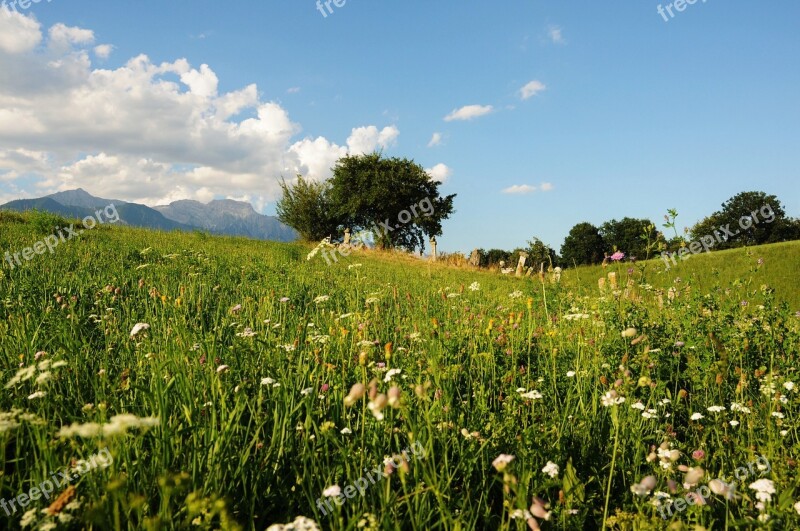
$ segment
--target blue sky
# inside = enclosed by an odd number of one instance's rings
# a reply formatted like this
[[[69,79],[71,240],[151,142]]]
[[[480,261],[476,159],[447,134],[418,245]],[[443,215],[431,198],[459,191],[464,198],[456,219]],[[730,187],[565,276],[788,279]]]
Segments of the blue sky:
[[[156,204],[182,198],[205,200],[225,196],[252,201],[263,213],[273,213],[280,173],[290,178],[296,170],[325,179],[328,162],[343,153],[381,147],[388,155],[412,158],[444,180],[441,192],[457,194],[455,215],[445,224],[439,247],[448,251],[521,246],[534,235],[557,249],[574,223],[632,216],[660,221],[667,208],[678,208],[680,225],[690,225],[741,190],[762,190],[779,196],[791,216],[800,216],[800,104],[800,4],[786,0],[764,3],[735,0],[699,0],[667,22],[657,11],[658,1],[631,2],[626,5],[511,0],[504,2],[392,2],[349,0],[324,18],[313,0],[246,2],[52,0],[0,15],[0,201],[82,186],[95,195]],[[466,120],[444,118],[466,107],[486,113]],[[434,133],[442,135],[438,145],[429,146]],[[233,114],[217,112],[229,103]]]

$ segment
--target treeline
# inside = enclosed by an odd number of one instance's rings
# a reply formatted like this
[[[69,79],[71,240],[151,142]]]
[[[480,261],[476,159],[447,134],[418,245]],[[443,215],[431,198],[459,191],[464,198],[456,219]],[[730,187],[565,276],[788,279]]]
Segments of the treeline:
[[[619,252],[628,260],[642,260],[654,257],[663,252],[676,252],[696,241],[713,236],[715,242],[714,249],[726,249],[796,240],[800,240],[800,219],[788,217],[778,198],[763,192],[742,192],[722,204],[722,208],[706,217],[692,227],[679,231],[677,223],[678,212],[671,209],[662,222],[663,232],[658,230],[656,224],[650,220],[625,217],[620,220],[613,219],[597,226],[587,222],[578,223],[570,230],[560,250],[560,254],[534,237],[526,246],[509,251],[498,249],[477,249],[480,267],[515,267],[522,252],[528,253],[527,264],[537,269],[543,264],[545,268],[600,264],[605,260],[621,258]]]

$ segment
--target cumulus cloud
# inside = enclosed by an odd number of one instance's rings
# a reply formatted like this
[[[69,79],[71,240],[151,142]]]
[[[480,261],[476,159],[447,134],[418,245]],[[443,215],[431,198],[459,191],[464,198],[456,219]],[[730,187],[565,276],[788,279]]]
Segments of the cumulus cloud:
[[[26,17],[6,7],[0,7],[0,52],[15,54],[23,53],[32,50],[42,41],[41,26],[33,17]]]
[[[108,44],[103,44],[95,47],[94,52],[97,57],[101,59],[107,59],[111,54],[113,50],[113,46]]]
[[[431,177],[435,181],[443,183],[451,176],[453,172],[451,168],[446,165],[440,162],[431,168],[425,170]]]
[[[469,120],[489,114],[495,109],[490,105],[481,106],[483,105],[468,105],[454,110],[443,119],[447,122],[454,121],[460,121]]]
[[[208,200],[217,197],[246,197],[259,206],[280,196],[278,179],[300,173],[314,179],[329,179],[334,162],[346,153],[360,154],[395,145],[400,131],[392,125],[380,129],[373,125],[353,128],[343,146],[323,137],[298,137],[302,129],[279,103],[262,99],[255,84],[220,94],[220,82],[211,65],[194,66],[185,59],[156,64],[146,54],[133,57],[114,70],[94,67],[90,53],[99,58],[107,57],[114,47],[108,43],[92,48],[94,32],[57,23],[45,32],[35,19],[0,9],[0,181],[18,197],[32,197],[81,186],[97,196],[154,204],[180,199]]]
[[[434,147],[440,145],[442,141],[442,134],[438,132],[434,132],[431,139],[428,144],[427,146],[430,147]]]
[[[526,100],[537,95],[537,94],[546,90],[546,86],[542,82],[535,80],[528,83],[520,89],[519,93],[522,100]]]
[[[511,186],[502,190],[502,193],[512,195],[525,195],[533,193],[537,191],[546,192],[550,191],[555,187],[550,183],[542,183],[539,187],[532,185],[524,184]]]

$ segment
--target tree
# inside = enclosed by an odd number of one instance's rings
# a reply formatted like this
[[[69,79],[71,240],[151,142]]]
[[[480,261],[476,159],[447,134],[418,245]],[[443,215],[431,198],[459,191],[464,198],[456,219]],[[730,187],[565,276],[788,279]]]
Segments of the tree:
[[[571,229],[562,246],[561,253],[563,262],[568,265],[589,265],[599,263],[603,260],[604,256],[605,243],[597,227],[587,222],[583,222],[576,225]]]
[[[768,195],[763,192],[756,191],[752,192],[741,192],[722,204],[722,209],[705,218],[691,229],[692,240],[698,240],[703,237],[718,234],[724,239],[715,247],[721,249],[757,245],[782,241],[787,233],[787,226],[791,227],[791,220],[788,220],[780,202],[775,195]],[[792,233],[789,227],[788,235]]]
[[[398,247],[413,250],[418,247],[424,249],[426,237],[442,235],[442,222],[454,212],[453,203],[455,195],[442,197],[438,190],[440,183],[432,179],[421,166],[408,159],[384,158],[379,152],[365,155],[343,157],[337,161],[330,184],[329,197],[337,219],[341,220],[354,231],[370,231],[377,245],[384,249]]]
[[[506,265],[510,264],[511,256],[510,252],[500,249],[490,249],[481,255],[481,267],[489,267],[497,265],[502,261],[506,263]]]
[[[546,270],[551,266],[556,266],[558,262],[558,258],[555,251],[543,243],[540,239],[533,237],[531,241],[527,241],[528,247],[526,250],[529,256],[527,263],[530,267],[534,267],[538,271],[544,262]]]
[[[651,242],[656,240],[658,236],[655,226],[650,220],[625,217],[619,221],[613,219],[603,224],[600,228],[600,234],[608,247],[607,251],[622,251],[630,257],[647,258],[647,240],[645,236],[649,234]]]
[[[327,183],[308,180],[298,174],[295,184],[291,185],[284,180],[280,184],[283,194],[277,205],[277,216],[280,221],[296,230],[304,241],[318,241],[337,233],[342,220],[336,216],[329,195],[330,187]]]

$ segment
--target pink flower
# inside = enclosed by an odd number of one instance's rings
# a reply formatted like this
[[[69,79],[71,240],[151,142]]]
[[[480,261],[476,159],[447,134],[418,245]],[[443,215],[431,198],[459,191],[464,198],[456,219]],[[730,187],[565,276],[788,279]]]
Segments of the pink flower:
[[[625,256],[625,254],[621,252],[618,251],[613,254],[608,258],[613,261],[618,261],[622,260]]]

